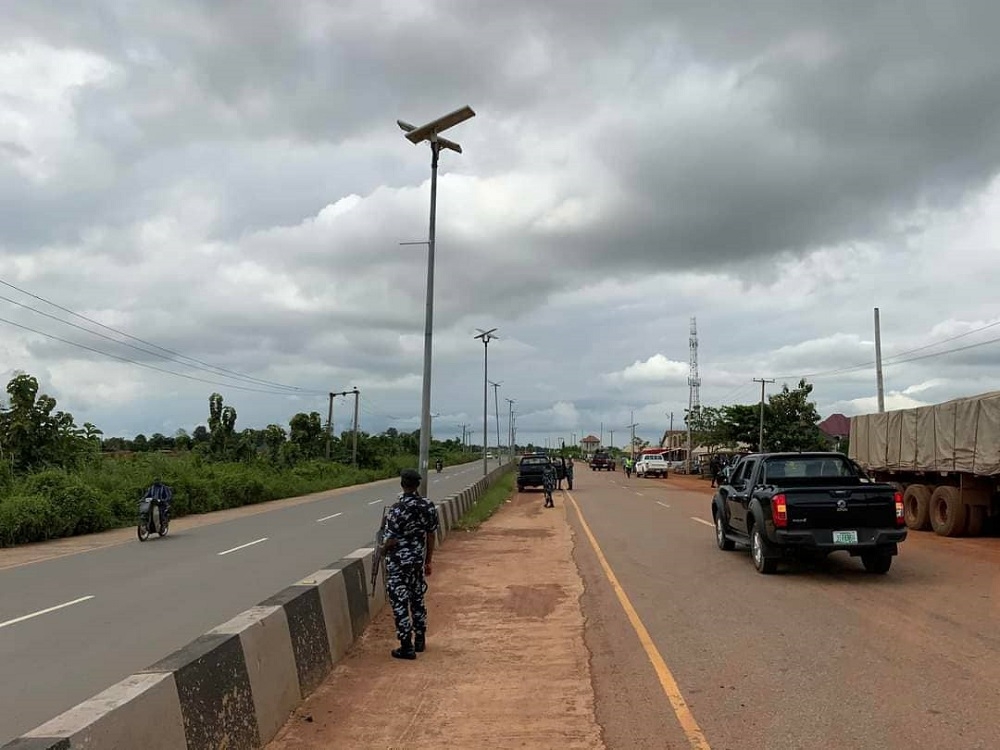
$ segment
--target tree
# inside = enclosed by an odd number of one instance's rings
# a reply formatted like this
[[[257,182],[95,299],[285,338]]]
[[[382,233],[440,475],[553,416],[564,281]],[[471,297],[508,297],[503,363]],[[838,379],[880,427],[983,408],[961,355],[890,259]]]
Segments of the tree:
[[[297,447],[299,455],[305,458],[317,458],[325,453],[325,433],[319,413],[314,411],[308,414],[304,413],[298,413],[292,417],[289,423],[290,430],[289,435],[289,441]]]
[[[25,373],[19,373],[9,381],[6,390],[10,399],[10,407],[0,413],[0,446],[14,471],[24,472],[50,465],[66,466],[76,463],[86,446],[83,430],[77,428],[70,412],[55,411],[56,400],[46,394],[39,394],[39,385],[37,379]]]
[[[819,427],[820,418],[814,402],[808,399],[814,387],[802,379],[794,390],[790,390],[786,383],[780,392],[769,397],[768,408],[765,412],[765,448],[769,451],[825,450],[827,444]]]
[[[223,458],[227,455],[227,451],[234,434],[237,417],[236,410],[230,406],[224,406],[222,394],[214,393],[210,395],[209,404],[210,410],[208,424],[210,434],[211,452],[219,458]]]

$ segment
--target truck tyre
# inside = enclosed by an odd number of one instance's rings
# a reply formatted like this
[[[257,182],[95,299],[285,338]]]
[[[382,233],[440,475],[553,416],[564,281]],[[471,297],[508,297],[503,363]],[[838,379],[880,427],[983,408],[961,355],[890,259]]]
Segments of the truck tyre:
[[[968,507],[968,517],[967,522],[966,535],[972,537],[980,536],[983,531],[987,514],[987,507],[975,505]]]
[[[867,572],[874,574],[884,574],[888,572],[892,563],[892,555],[879,552],[862,554],[862,563]]]
[[[967,508],[960,500],[960,494],[957,488],[944,485],[936,488],[931,497],[930,513],[932,528],[939,535],[949,537],[961,536],[965,531],[967,523]]]
[[[907,527],[913,530],[926,530],[931,527],[930,518],[930,508],[931,492],[924,484],[910,484],[904,492],[904,516]]]

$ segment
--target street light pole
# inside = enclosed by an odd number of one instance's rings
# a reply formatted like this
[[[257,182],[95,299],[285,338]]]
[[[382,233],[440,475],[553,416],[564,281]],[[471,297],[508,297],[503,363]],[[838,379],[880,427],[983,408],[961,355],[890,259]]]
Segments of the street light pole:
[[[489,433],[488,428],[488,350],[488,345],[491,340],[499,338],[493,334],[498,328],[494,328],[486,331],[476,328],[480,333],[473,338],[482,340],[484,347],[484,375],[483,398],[483,433],[484,437],[483,446],[483,473],[485,477],[488,473],[487,450]]]
[[[497,441],[497,457],[499,461],[501,448],[500,433],[500,427],[498,405],[498,389],[502,382],[496,382],[490,381],[490,385],[494,388],[495,414]]]
[[[425,306],[425,334],[419,461],[421,478],[420,495],[427,497],[431,421],[430,414],[434,275],[436,216],[437,171],[440,149],[444,147],[462,153],[461,146],[438,135],[443,131],[474,116],[474,112],[466,106],[427,124],[417,127],[397,119],[398,126],[406,132],[406,138],[416,145],[426,139],[431,145],[431,181],[430,214],[428,240],[428,257],[427,288]]]

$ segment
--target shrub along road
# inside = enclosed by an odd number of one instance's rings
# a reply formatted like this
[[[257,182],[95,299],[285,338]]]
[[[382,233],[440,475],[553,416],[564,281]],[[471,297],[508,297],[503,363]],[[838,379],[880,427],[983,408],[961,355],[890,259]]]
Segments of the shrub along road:
[[[397,479],[322,493],[307,502],[281,502],[226,513],[225,520],[212,524],[212,516],[184,519],[172,525],[170,535],[140,543],[131,529],[131,544],[119,538],[126,530],[101,535],[94,545],[85,537],[56,544],[75,544],[85,551],[67,555],[65,545],[50,559],[36,559],[46,545],[33,548],[31,557],[5,569],[5,556],[24,555],[19,549],[0,550],[0,662],[10,679],[0,680],[0,745],[86,699],[128,675],[146,667],[214,627],[357,548],[370,545],[384,502],[394,500],[399,490]],[[482,473],[481,463],[476,462],[430,474],[431,497],[438,500],[473,483]]]

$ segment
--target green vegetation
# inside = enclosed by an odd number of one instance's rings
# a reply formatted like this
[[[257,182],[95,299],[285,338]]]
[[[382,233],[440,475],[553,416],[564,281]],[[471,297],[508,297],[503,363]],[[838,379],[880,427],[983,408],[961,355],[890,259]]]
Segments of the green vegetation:
[[[477,529],[483,522],[493,515],[506,500],[510,498],[514,491],[514,486],[516,475],[512,469],[502,475],[493,486],[489,488],[458,522],[456,528],[468,531]]]
[[[173,517],[209,512],[398,476],[401,468],[418,466],[419,432],[403,433],[390,429],[378,435],[357,432],[357,468],[351,464],[355,437],[351,431],[330,438],[318,412],[295,414],[287,428],[272,424],[261,430],[236,430],[237,412],[216,393],[209,398],[208,426],[198,425],[191,435],[181,429],[172,437],[103,438],[102,432],[89,422],[78,428],[71,414],[56,410],[56,400],[39,392],[38,380],[27,374],[17,374],[7,386],[8,404],[0,407],[0,547],[95,532],[133,524],[136,520],[138,498],[157,476],[174,489]],[[431,460],[440,458],[447,466],[468,460],[458,441],[432,441]]]
[[[794,390],[785,385],[780,392],[770,396],[764,408],[764,448],[771,452],[822,450],[829,450],[829,441],[819,428],[820,417],[814,402],[808,399],[814,387],[803,379]],[[718,407],[702,407],[689,415],[693,443],[712,449],[736,449],[742,447],[756,449],[759,439],[760,403],[747,405],[733,405]]]

